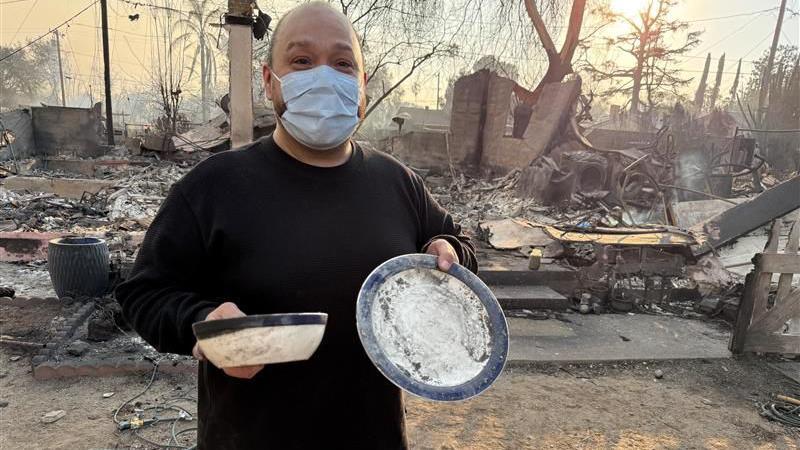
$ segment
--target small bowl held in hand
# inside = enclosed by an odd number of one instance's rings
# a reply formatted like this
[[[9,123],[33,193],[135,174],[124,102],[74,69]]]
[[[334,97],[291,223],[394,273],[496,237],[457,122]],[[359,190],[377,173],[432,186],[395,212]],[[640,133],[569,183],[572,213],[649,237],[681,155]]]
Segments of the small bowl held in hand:
[[[193,330],[199,346],[206,358],[218,368],[224,368],[307,360],[313,355],[322,340],[327,321],[327,313],[291,313],[279,314],[255,315],[235,318],[203,321],[194,323]]]

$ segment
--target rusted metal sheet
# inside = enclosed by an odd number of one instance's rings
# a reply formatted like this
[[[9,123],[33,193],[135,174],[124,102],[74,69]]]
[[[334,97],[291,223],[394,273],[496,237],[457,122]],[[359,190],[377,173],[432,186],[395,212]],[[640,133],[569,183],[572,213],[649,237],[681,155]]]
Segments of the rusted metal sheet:
[[[582,243],[594,243],[604,245],[643,246],[692,246],[700,243],[699,238],[685,232],[673,231],[666,228],[653,229],[631,228],[596,228],[586,231],[575,229],[562,229],[552,226],[541,225],[545,232],[555,239],[563,242]]]
[[[191,153],[199,150],[204,151],[217,152],[230,149],[230,128],[229,117],[223,113],[206,123],[181,134],[172,137],[172,143],[177,151]],[[257,104],[254,108],[253,137],[257,139],[270,133],[274,130],[276,123],[275,111],[270,107],[265,105]]]

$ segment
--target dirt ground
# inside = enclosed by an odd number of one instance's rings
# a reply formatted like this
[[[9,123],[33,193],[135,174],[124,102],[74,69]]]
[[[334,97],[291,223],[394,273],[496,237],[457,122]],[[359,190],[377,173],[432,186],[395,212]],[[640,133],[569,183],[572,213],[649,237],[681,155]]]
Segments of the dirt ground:
[[[43,301],[33,304],[22,302],[15,305],[13,301],[0,303],[0,330],[3,334],[19,340],[40,343],[46,343],[59,323],[64,320],[64,313],[65,305],[56,299],[52,301]]]
[[[508,368],[496,385],[476,399],[453,404],[435,403],[409,397],[407,403],[410,445],[415,449],[652,449],[800,449],[800,433],[768,421],[758,415],[756,404],[774,393],[800,394],[800,386],[773,371],[757,360],[724,360],[603,365],[561,366],[546,365]],[[45,381],[33,381],[27,356],[13,363],[9,358],[14,354],[0,349],[0,400],[9,404],[0,409],[0,449],[61,449],[156,448],[125,433],[116,432],[111,416],[120,403],[141,391],[149,379],[149,375]],[[196,377],[159,374],[150,390],[139,399],[145,406],[164,399],[194,396]],[[166,442],[170,437],[169,426],[160,425],[144,435],[159,442]],[[55,423],[43,424],[39,419],[44,413],[58,409],[64,410],[67,415]],[[658,381],[653,376],[655,369],[662,369],[665,375]],[[111,398],[103,398],[102,393],[115,392]],[[181,422],[179,429],[194,425]]]

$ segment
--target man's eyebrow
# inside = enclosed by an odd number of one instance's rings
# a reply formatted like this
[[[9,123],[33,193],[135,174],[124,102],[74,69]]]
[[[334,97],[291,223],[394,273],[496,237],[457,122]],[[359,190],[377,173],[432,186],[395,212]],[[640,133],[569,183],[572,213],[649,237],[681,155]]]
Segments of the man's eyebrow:
[[[296,40],[290,41],[287,45],[287,51],[291,49],[296,46],[299,47],[306,47],[313,46],[313,42],[309,39],[299,39],[301,40]]]
[[[353,48],[351,44],[341,41],[340,41],[333,44],[336,49],[341,50],[352,52],[353,52]]]

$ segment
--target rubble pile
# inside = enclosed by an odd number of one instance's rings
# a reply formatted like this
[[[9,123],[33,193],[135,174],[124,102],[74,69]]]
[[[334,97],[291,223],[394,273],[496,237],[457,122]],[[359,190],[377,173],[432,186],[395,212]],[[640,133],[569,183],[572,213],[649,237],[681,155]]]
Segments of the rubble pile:
[[[76,231],[80,229],[95,229],[109,225],[102,204],[92,197],[78,200],[61,198],[53,194],[43,193],[21,194],[12,192],[0,187],[0,231],[58,231],[65,230]]]
[[[481,234],[479,224],[486,220],[499,219],[511,217],[521,217],[545,224],[552,224],[577,219],[587,214],[586,209],[579,204],[567,204],[555,206],[545,206],[536,198],[518,196],[516,191],[520,178],[520,170],[515,170],[502,177],[491,179],[473,178],[462,173],[455,178],[436,176],[425,177],[425,183],[432,195],[440,205],[453,215],[455,221],[470,233]]]
[[[113,182],[111,186],[93,194],[85,191],[79,199],[64,198],[52,193],[28,193],[12,192],[0,186],[0,231],[57,231],[75,233],[146,230],[172,184],[182,177],[191,167],[163,161],[142,167],[131,166],[108,173],[105,177]],[[76,174],[59,171],[52,172],[37,168],[30,174],[46,174],[48,178],[68,177],[76,179]]]
[[[108,205],[108,216],[110,220],[126,222],[127,226],[131,226],[130,221],[134,221],[145,228],[157,212],[160,205],[173,183],[179,180],[190,168],[168,163],[160,163],[162,164],[147,167],[127,178],[121,179],[117,184],[118,189],[106,198]]]

